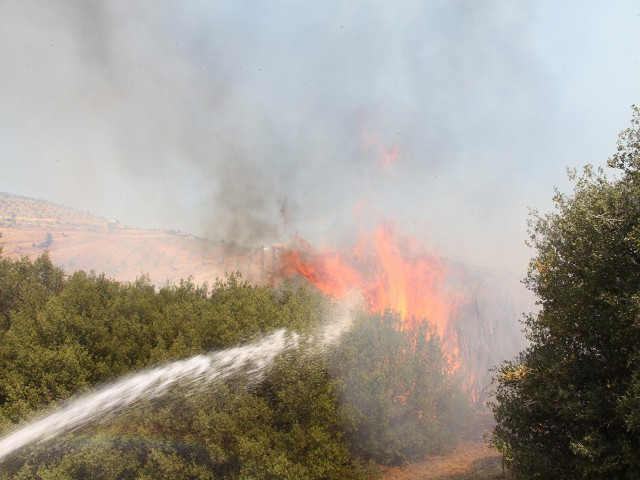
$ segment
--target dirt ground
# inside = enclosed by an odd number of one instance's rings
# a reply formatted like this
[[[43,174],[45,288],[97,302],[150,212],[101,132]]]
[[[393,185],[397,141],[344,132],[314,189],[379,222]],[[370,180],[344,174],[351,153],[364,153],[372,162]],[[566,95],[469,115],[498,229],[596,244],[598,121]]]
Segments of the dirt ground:
[[[482,435],[491,431],[493,423],[493,416],[488,412],[478,412],[466,430],[461,436],[463,438],[460,442],[452,451],[442,455],[428,456],[403,467],[388,469],[382,478],[386,480],[450,480],[499,479],[504,478],[502,467],[501,456],[498,452],[488,447]]]

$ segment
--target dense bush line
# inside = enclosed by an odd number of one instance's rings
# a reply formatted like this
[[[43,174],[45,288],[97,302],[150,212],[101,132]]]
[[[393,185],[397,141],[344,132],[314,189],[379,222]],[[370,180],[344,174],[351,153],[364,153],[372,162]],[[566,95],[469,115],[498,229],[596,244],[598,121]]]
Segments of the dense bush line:
[[[620,134],[617,152],[609,161],[609,166],[619,170],[610,177],[587,166],[582,176],[572,175],[576,183],[573,195],[555,195],[556,210],[547,216],[535,216],[532,223],[532,242],[538,253],[529,266],[528,284],[540,299],[541,311],[527,319],[528,335],[533,344],[514,361],[506,363],[498,372],[494,410],[497,422],[493,435],[494,444],[502,451],[516,476],[525,479],[638,479],[640,473],[640,109],[634,108],[632,126]]]
[[[369,479],[377,464],[398,463],[421,454],[436,451],[449,445],[465,405],[443,359],[438,339],[425,330],[411,333],[401,330],[395,314],[371,315],[361,312],[350,331],[329,352],[301,348],[281,354],[262,382],[247,385],[242,376],[184,395],[177,389],[164,397],[138,402],[134,407],[52,441],[23,449],[0,463],[0,479],[52,478],[95,479]],[[66,398],[127,373],[163,362],[236,345],[281,327],[304,333],[321,324],[328,300],[314,291],[285,284],[276,289],[250,285],[235,274],[210,286],[185,281],[157,289],[144,276],[133,283],[121,283],[93,273],[77,272],[67,276],[44,255],[35,260],[0,258],[0,432],[6,432],[43,409],[52,409]]]

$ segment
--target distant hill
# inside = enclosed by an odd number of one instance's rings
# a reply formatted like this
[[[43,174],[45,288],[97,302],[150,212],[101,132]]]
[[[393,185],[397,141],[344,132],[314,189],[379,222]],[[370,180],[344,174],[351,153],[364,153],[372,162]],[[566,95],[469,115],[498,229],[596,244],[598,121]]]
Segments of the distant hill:
[[[0,192],[0,246],[3,256],[12,257],[27,256],[33,258],[48,249],[53,262],[63,267],[67,273],[77,270],[93,270],[122,281],[131,281],[142,274],[147,274],[153,283],[160,285],[192,277],[195,283],[212,282],[224,276],[225,272],[241,271],[245,279],[255,283],[264,283],[268,281],[276,258],[272,248],[243,248],[196,237],[174,230],[148,230],[129,227],[119,222],[45,201]]]

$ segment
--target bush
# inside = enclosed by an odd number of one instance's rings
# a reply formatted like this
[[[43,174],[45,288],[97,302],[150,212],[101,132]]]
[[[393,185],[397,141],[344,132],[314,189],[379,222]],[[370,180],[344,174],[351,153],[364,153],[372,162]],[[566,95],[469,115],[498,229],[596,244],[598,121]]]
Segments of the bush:
[[[332,353],[330,362],[338,383],[341,401],[341,410],[346,432],[346,440],[352,452],[360,458],[386,465],[397,465],[421,455],[440,452],[453,443],[455,434],[470,412],[468,401],[462,394],[457,381],[443,355],[440,340],[429,328],[427,323],[413,331],[403,330],[401,318],[391,311],[380,315],[362,315],[342,338],[340,344]]]
[[[281,354],[261,382],[248,382],[242,375],[186,393],[178,387],[160,398],[147,399],[51,441],[27,447],[0,462],[0,479],[94,478],[99,479],[303,479],[317,480],[370,478],[376,472],[369,461],[394,465],[421,454],[439,451],[451,442],[466,405],[442,355],[440,342],[426,326],[414,332],[403,331],[397,314],[369,315],[362,312],[351,330],[328,353],[309,344],[313,337],[302,337],[300,348]],[[121,283],[93,273],[76,272],[66,277],[45,255],[34,261],[0,259],[0,309],[5,326],[0,332],[0,432],[44,409],[53,409],[68,398],[120,376],[159,363],[236,345],[283,327],[305,334],[320,325],[327,300],[316,292],[283,284],[279,289],[251,286],[235,274],[211,287],[186,281],[156,289],[145,276],[131,283]]]
[[[577,183],[572,196],[556,194],[556,213],[534,217],[531,237],[538,254],[531,262],[527,282],[540,299],[541,312],[526,319],[531,346],[514,361],[505,363],[498,371],[494,412],[497,421],[492,440],[520,478],[568,478],[640,478],[640,258],[640,109],[634,108],[632,126],[621,134],[617,152],[609,162],[609,166],[620,170],[620,174],[608,179],[602,171],[586,168],[582,176],[571,175]]]

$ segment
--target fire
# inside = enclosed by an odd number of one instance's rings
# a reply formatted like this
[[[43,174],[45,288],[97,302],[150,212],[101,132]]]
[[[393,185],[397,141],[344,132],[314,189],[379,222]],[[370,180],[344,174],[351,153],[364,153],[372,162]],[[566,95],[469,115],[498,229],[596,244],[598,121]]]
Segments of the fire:
[[[349,253],[342,253],[328,249],[315,250],[307,243],[301,240],[297,249],[282,251],[281,258],[284,275],[300,274],[326,294],[341,298],[354,289],[360,290],[367,301],[371,311],[381,312],[388,308],[399,313],[403,321],[404,328],[413,329],[426,319],[443,340],[445,352],[453,364],[457,365],[457,352],[456,339],[448,324],[454,293],[447,289],[447,268],[440,258],[421,249],[414,239],[403,234],[393,226],[383,224],[370,233],[364,234],[354,248]]]
[[[390,168],[391,164],[395,162],[398,158],[399,152],[398,148],[394,146],[390,149],[382,151],[382,157],[380,161],[380,165],[384,170],[388,170]]]

